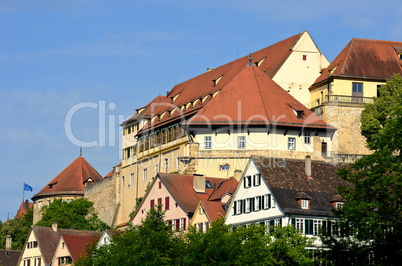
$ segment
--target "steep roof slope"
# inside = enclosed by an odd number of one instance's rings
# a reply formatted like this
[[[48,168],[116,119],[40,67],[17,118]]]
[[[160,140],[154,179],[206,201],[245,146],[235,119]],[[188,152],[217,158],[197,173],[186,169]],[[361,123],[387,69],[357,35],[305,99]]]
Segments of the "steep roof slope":
[[[205,181],[211,184],[210,188],[207,186],[204,193],[197,193],[193,188],[194,180],[194,176],[190,175],[182,175],[174,174],[158,173],[158,175],[165,186],[172,196],[180,206],[188,212],[194,212],[198,204],[202,200],[207,200],[214,190],[213,187],[218,183],[222,182],[222,178],[217,178],[205,177]]]
[[[218,219],[218,217],[225,217],[226,213],[226,211],[224,208],[225,204],[220,202],[206,201],[201,201],[200,203],[206,214],[210,222],[211,221],[212,222]]]
[[[231,125],[242,124],[252,125],[256,124],[265,125],[299,126],[319,128],[334,128],[326,123],[298,101],[266,75],[257,66],[247,66],[234,78],[200,111],[184,124],[192,126],[203,124],[211,125],[218,124],[227,124]],[[296,111],[300,111],[304,113],[301,118],[297,118]]]
[[[95,242],[99,240],[99,236],[96,237],[92,236],[67,235],[62,235],[63,239],[66,244],[67,247],[73,260],[73,261],[77,261],[81,256],[86,258],[87,253],[87,249],[88,245]]]
[[[359,78],[379,80],[384,80],[389,78],[394,74],[402,74],[402,70],[401,67],[402,61],[398,56],[398,54],[402,53],[402,42],[385,41],[377,40],[359,39],[353,38],[346,46],[335,59],[323,72],[316,80],[312,87],[318,86],[333,77]]]
[[[132,120],[139,116],[147,117],[149,114],[151,119],[155,116],[157,118],[149,122],[140,130],[138,134],[144,133],[153,128],[159,127],[195,113],[207,103],[208,103],[214,93],[220,90],[224,87],[246,67],[249,62],[249,56],[245,56],[204,73],[198,76],[179,84],[175,85],[166,97],[160,95],[156,98],[143,109],[139,109],[138,114],[134,115],[127,120],[123,124]],[[265,48],[251,54],[252,62],[260,68],[263,73],[272,78],[290,55],[294,46],[305,32],[296,35]]]
[[[333,206],[331,202],[337,194],[337,188],[339,185],[350,186],[350,184],[339,177],[336,173],[336,170],[346,166],[341,164],[334,165],[323,161],[312,161],[311,166],[312,174],[310,178],[305,173],[305,160],[287,159],[279,162],[277,158],[261,157],[253,156],[252,159],[271,190],[280,208],[287,213],[295,213],[309,215],[321,215],[328,216],[332,215]],[[310,209],[301,209],[296,200],[301,194],[299,193],[303,193],[311,199]],[[274,165],[272,162],[276,162]]]
[[[88,163],[84,157],[79,156],[68,166],[60,173],[47,184],[40,192],[33,196],[33,199],[41,196],[63,194],[70,192],[80,192],[83,194],[85,190],[84,182],[91,178],[95,182],[101,180],[102,178],[98,172]]]
[[[3,266],[13,266],[18,265],[18,261],[21,254],[21,251],[19,250],[12,250],[0,249],[0,265]]]
[[[211,195],[209,196],[208,200],[211,201],[220,201],[223,196],[227,194],[233,194],[236,189],[238,184],[238,179],[237,181],[234,177],[230,177],[229,179],[222,180],[221,182],[217,183],[215,188]]]
[[[69,229],[58,229],[55,231],[50,227],[31,226],[31,231],[33,232],[38,243],[38,245],[44,258],[46,265],[48,265],[52,260],[57,247],[60,236],[64,235],[87,236],[91,236],[100,237],[102,233],[94,231],[75,230]]]

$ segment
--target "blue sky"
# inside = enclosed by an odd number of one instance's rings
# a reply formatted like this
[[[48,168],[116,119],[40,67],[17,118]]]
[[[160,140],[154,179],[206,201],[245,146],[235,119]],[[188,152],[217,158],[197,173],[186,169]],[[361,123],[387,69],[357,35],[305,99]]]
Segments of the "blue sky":
[[[243,1],[234,0],[228,1],[179,1],[59,0],[22,0],[18,1],[0,0],[0,217],[1,222],[14,216],[22,200],[24,181],[33,187],[33,192],[25,192],[25,198],[29,199],[75,159],[80,154],[76,139],[82,139],[85,143],[96,142],[92,147],[84,147],[83,155],[101,175],[107,174],[120,160],[119,139],[119,121],[126,118],[159,94],[164,94],[177,84],[202,73],[209,67],[218,66],[307,30],[326,57],[331,61],[352,38],[360,38],[402,41],[402,1],[317,1],[265,1],[261,0]]]

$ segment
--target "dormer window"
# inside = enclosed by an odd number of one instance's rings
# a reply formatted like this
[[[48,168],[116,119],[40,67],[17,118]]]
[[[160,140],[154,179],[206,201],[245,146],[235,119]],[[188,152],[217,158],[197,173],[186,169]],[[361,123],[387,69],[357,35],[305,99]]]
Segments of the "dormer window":
[[[309,197],[305,192],[300,192],[298,193],[297,194],[296,199],[298,203],[302,210],[303,209],[310,209],[311,199],[310,195]]]
[[[309,200],[303,199],[301,201],[301,208],[304,209],[309,209]]]
[[[49,188],[53,188],[57,183],[58,182],[50,184],[48,186]]]
[[[304,111],[296,111],[296,115],[298,119],[303,119]]]

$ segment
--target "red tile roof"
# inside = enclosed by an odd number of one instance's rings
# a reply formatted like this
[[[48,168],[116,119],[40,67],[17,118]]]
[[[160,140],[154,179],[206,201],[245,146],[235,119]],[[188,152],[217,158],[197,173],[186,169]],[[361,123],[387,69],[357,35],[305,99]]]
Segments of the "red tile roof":
[[[87,249],[88,245],[92,243],[96,243],[99,239],[101,237],[87,236],[67,235],[62,235],[63,239],[68,249],[73,260],[74,261],[78,261],[79,257],[83,257],[85,258],[87,254]]]
[[[81,156],[77,158],[67,167],[46,185],[40,192],[33,196],[33,199],[43,196],[50,195],[65,194],[69,194],[69,192],[73,194],[84,194],[85,189],[84,182],[91,178],[95,182],[101,180],[102,178],[98,172],[85,160],[85,158]]]
[[[22,202],[17,212],[16,217],[20,217],[21,215],[26,214],[28,210],[32,208],[34,204],[33,202],[29,202],[28,200],[24,200],[26,201]]]
[[[334,77],[356,78],[380,80],[383,81],[389,78],[394,74],[402,74],[402,70],[401,66],[402,62],[398,56],[398,53],[402,53],[402,42],[385,41],[377,40],[359,39],[353,38],[346,46],[330,65],[325,69],[312,86],[313,87],[319,86]]]
[[[210,222],[216,221],[215,220],[219,217],[225,217],[226,213],[226,211],[224,208],[225,204],[220,202],[206,201],[201,201],[200,203],[202,207]]]
[[[198,193],[193,189],[194,179],[194,175],[182,175],[174,174],[158,173],[158,176],[164,185],[178,204],[186,211],[192,213],[194,212],[198,204],[202,200],[207,200],[214,190],[213,188],[219,183],[223,181],[221,178],[217,178],[205,177],[205,180],[210,182],[212,188],[206,188],[204,193]]]
[[[61,235],[68,235],[89,236],[93,236],[100,237],[102,234],[102,232],[90,231],[79,230],[65,229],[59,229],[55,232],[51,227],[32,226],[30,234],[32,231],[38,243],[38,247],[39,247],[44,258],[46,265],[48,265],[52,260],[57,247],[58,242]]]
[[[157,128],[172,123],[177,122],[196,113],[200,109],[204,107],[211,99],[212,94],[222,89],[236,77],[249,63],[249,56],[245,56],[236,60],[211,70],[175,86],[166,96],[159,96],[150,103],[142,110],[124,122],[123,124],[128,123],[139,116],[152,117],[157,116],[152,122],[148,122],[138,133],[140,135],[146,132],[152,128]],[[292,52],[293,47],[304,33],[303,32],[258,51],[251,54],[253,63],[258,64],[261,71],[272,79],[276,73]],[[202,103],[199,100],[195,105],[182,110],[178,108],[201,99],[205,99]],[[163,117],[160,116],[167,112]]]
[[[261,71],[261,69],[255,66],[247,66],[234,78],[201,110],[184,124],[189,126],[204,125],[236,125],[240,124],[253,125],[265,125],[288,126],[319,128],[334,128],[315,115],[307,108],[299,102],[270,78]],[[305,114],[300,118],[297,117],[295,111],[301,111]]]
[[[238,184],[238,182],[234,177],[230,177],[229,179],[222,180],[221,182],[217,183],[215,189],[212,193],[208,199],[210,201],[220,201],[223,196],[227,194],[228,194],[232,195],[236,189]]]

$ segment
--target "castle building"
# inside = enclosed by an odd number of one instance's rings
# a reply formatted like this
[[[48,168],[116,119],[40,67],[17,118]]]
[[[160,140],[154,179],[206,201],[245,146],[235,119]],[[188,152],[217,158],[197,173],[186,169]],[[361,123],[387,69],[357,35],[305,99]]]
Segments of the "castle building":
[[[309,106],[313,111],[327,122],[338,129],[333,138],[333,153],[331,157],[336,158],[341,161],[350,162],[362,156],[371,153],[366,146],[365,138],[361,135],[360,127],[361,125],[360,119],[361,113],[367,103],[373,103],[373,97],[380,97],[378,89],[385,84],[387,79],[391,78],[395,74],[402,74],[402,42],[360,39],[352,39],[329,66],[322,73],[310,88],[311,96],[311,101]]]
[[[251,155],[264,155],[294,158],[303,158],[307,155],[317,158],[325,157],[332,151],[331,138],[336,129],[319,118],[303,105],[310,103],[309,87],[329,63],[317,47],[307,32],[303,32],[249,55],[208,71],[196,77],[175,86],[164,96],[158,96],[143,108],[139,108],[135,114],[121,124],[123,131],[122,149],[123,157],[119,175],[119,207],[116,225],[126,223],[135,205],[135,199],[143,196],[148,185],[158,172],[170,173],[199,174],[227,178],[234,175],[235,169],[244,169]]]
[[[85,187],[90,184],[102,180],[102,178],[98,172],[90,165],[84,157],[79,156],[68,166],[39,191],[39,192],[32,197],[34,204],[33,224],[37,223],[41,218],[42,207],[48,205],[56,199],[61,199],[66,201],[70,201],[76,198],[84,197]]]

